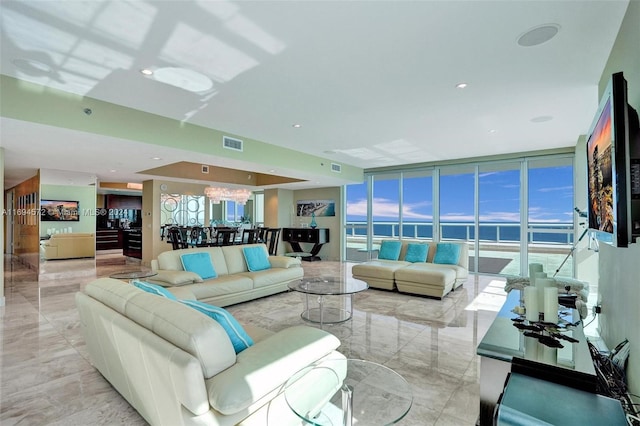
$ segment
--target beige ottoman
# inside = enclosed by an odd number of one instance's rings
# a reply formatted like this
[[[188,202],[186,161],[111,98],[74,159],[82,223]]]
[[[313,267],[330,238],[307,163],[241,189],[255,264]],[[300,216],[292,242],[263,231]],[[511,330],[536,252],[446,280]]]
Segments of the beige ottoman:
[[[420,263],[411,265],[395,271],[395,280],[398,291],[415,294],[425,295],[433,297],[442,298],[453,289],[456,279],[456,272],[452,265],[444,265],[429,263]]]
[[[390,290],[394,290],[394,274],[399,270],[412,264],[410,262],[385,260],[374,260],[359,264],[355,264],[352,268],[352,274],[354,278],[367,282],[370,288],[374,288]]]

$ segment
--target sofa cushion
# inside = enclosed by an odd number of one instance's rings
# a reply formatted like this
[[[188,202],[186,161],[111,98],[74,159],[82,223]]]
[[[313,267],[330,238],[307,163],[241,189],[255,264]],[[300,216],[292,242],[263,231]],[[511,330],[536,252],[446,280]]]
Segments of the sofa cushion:
[[[436,248],[436,252],[434,258],[433,263],[440,264],[449,264],[453,265],[458,264],[460,257],[460,253],[461,249],[459,244],[447,243],[438,243]]]
[[[255,272],[247,272],[240,274],[243,276],[250,277],[253,282],[253,288],[265,287],[302,278],[304,274],[303,268],[289,268],[287,269],[272,269]]]
[[[353,277],[373,277],[381,279],[385,279],[393,281],[395,271],[412,264],[405,261],[396,261],[382,260],[378,259],[358,264],[354,264],[352,268]]]
[[[217,274],[213,266],[210,255],[205,252],[196,252],[194,253],[185,253],[180,256],[181,262],[185,271],[193,272],[199,275],[203,279],[216,278]]]
[[[258,246],[252,247],[244,247],[243,251],[248,270],[252,272],[260,271],[272,268],[267,255],[267,254],[262,247]]]
[[[341,344],[338,338],[328,332],[307,326],[293,326],[282,330],[258,342],[253,346],[237,355],[237,360],[234,366],[206,381],[210,405],[216,410],[226,415],[234,414],[246,409],[266,395],[281,387],[290,377],[303,368],[331,353]],[[335,356],[345,359],[340,353]]]
[[[149,293],[153,294],[173,300],[178,300],[177,297],[166,289],[158,285],[141,281],[135,280],[137,281],[133,281],[133,285],[140,289]]]
[[[193,308],[215,320],[222,326],[228,335],[235,350],[236,354],[253,345],[253,341],[250,337],[234,317],[225,309],[194,300],[183,300],[182,303]]]
[[[422,244],[410,243],[407,245],[407,249],[404,260],[408,262],[414,263],[419,262],[426,262],[429,246],[428,244]]]
[[[197,300],[201,300],[224,295],[248,291],[252,290],[254,287],[251,278],[240,274],[235,274],[216,278],[214,281],[207,281],[200,283],[196,283],[186,286],[194,295]]]
[[[423,264],[415,263],[410,266],[396,271],[395,276],[396,282],[407,282],[426,285],[437,286],[444,288],[450,287],[456,281],[456,270],[457,266],[451,265],[445,265],[425,263]]]
[[[400,252],[402,244],[401,241],[384,240],[381,244],[380,249],[378,256],[378,259],[389,260],[394,260],[394,261],[399,259]]]
[[[197,274],[193,272],[185,271],[162,270],[156,271],[157,275],[149,278],[148,281],[164,286],[179,286],[194,283],[203,282],[203,279]]]

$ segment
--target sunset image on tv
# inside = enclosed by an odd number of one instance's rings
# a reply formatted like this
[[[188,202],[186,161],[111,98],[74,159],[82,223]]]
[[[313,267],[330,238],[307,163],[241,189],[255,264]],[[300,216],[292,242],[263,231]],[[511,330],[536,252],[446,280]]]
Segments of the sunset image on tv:
[[[614,229],[613,180],[612,165],[612,127],[610,99],[606,104],[590,138],[587,145],[588,154],[589,216],[589,227],[605,232],[612,233]]]

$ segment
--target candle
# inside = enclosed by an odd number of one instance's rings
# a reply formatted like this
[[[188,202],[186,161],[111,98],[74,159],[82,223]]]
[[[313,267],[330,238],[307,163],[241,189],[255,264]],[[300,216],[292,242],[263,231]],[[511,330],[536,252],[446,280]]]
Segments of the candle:
[[[537,360],[539,357],[539,347],[541,346],[537,339],[532,337],[528,337],[524,336],[524,358],[531,360]]]
[[[543,265],[539,263],[530,263],[529,266],[529,273],[530,281],[531,285],[535,285],[536,273],[543,273]]]
[[[524,288],[525,307],[526,319],[531,322],[535,322],[539,321],[539,306],[538,289],[532,286],[528,286]]]
[[[547,322],[557,324],[558,322],[558,292],[557,287],[548,287],[544,288],[544,321]]]
[[[542,360],[543,362],[548,364],[555,365],[557,364],[557,348],[553,348],[545,346],[546,345],[541,345],[542,347]]]
[[[544,288],[554,286],[555,288],[555,280],[547,278],[547,273],[536,273],[536,288],[538,289],[538,293],[539,305],[540,312],[544,312]]]

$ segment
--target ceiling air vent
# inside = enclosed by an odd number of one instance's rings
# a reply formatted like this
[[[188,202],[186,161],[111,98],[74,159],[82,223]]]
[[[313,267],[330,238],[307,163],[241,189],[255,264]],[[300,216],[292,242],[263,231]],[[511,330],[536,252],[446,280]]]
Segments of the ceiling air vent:
[[[242,152],[243,150],[243,141],[238,139],[232,138],[227,136],[223,136],[223,146],[224,148]]]
[[[341,165],[336,163],[331,163],[331,171],[338,173],[341,173]]]

